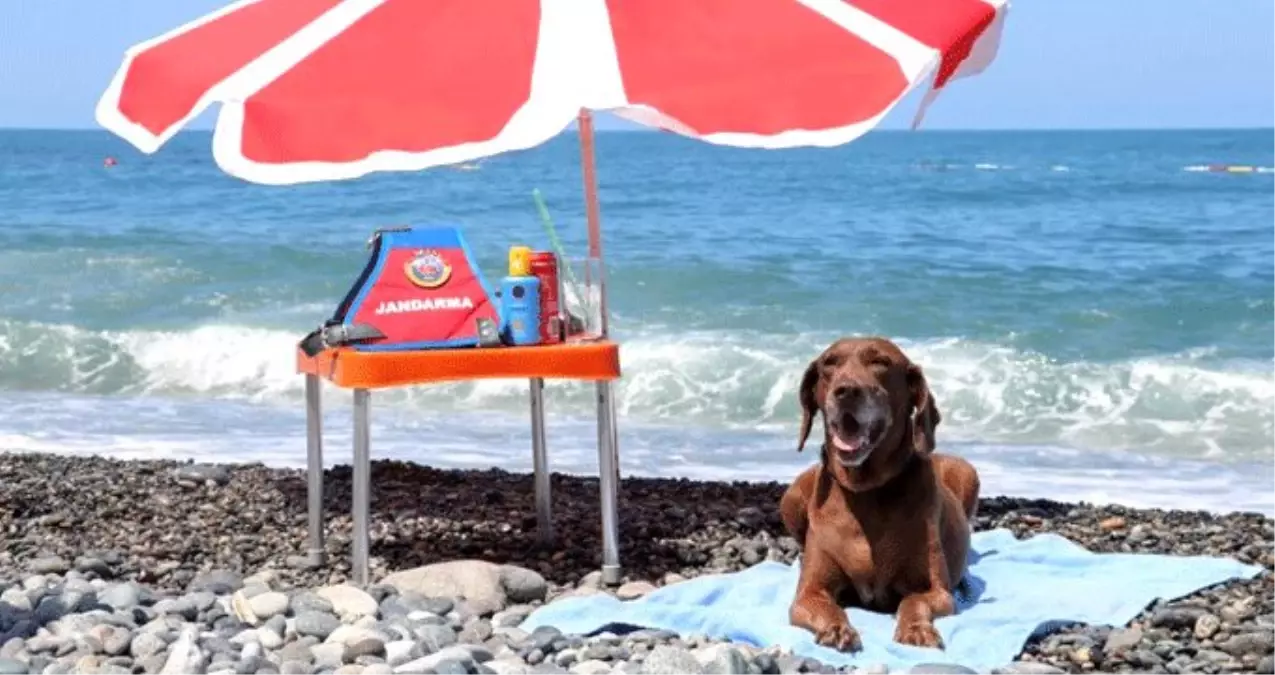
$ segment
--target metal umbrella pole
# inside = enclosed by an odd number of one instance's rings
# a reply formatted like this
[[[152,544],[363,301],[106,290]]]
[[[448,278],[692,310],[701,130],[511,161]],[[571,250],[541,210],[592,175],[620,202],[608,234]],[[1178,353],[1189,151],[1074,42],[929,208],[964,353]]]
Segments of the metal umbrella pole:
[[[621,572],[619,559],[618,516],[617,503],[619,482],[618,442],[613,380],[596,383],[597,426],[600,491],[600,503],[603,551],[602,581],[610,585],[620,584]],[[603,339],[609,336],[609,327],[605,264],[603,258],[599,204],[597,189],[593,117],[587,109],[581,109],[578,122],[588,235],[588,257],[597,261],[596,278],[599,289],[599,331]],[[592,270],[586,265],[586,276]],[[590,280],[586,277],[586,293]]]

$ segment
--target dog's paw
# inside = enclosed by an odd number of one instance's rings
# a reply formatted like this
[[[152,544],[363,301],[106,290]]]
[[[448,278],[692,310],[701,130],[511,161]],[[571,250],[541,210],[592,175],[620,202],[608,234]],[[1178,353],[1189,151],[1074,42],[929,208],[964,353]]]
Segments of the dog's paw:
[[[860,637],[856,630],[847,623],[837,623],[816,633],[816,640],[817,644],[835,649],[844,652],[858,651],[861,647]]]
[[[914,621],[907,623],[900,623],[896,629],[894,640],[900,644],[941,649],[944,647],[941,636],[931,622]]]

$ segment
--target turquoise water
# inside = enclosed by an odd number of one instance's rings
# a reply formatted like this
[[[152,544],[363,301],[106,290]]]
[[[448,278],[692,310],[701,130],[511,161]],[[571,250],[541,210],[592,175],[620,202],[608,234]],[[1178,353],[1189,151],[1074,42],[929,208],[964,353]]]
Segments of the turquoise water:
[[[869,332],[892,336],[925,368],[944,416],[939,442],[976,460],[989,492],[1204,508],[1273,510],[1275,271],[1272,131],[1199,132],[968,132],[877,133],[843,148],[770,151],[719,148],[663,134],[603,133],[598,143],[603,221],[625,377],[620,386],[622,464],[625,472],[696,477],[786,479],[812,458],[795,453],[796,381],[806,362],[838,335]],[[375,226],[444,221],[459,222],[490,276],[498,274],[509,243],[545,244],[529,193],[542,191],[572,253],[585,250],[577,148],[571,135],[530,151],[493,158],[471,172],[446,169],[285,188],[245,184],[212,165],[208,134],[186,133],[149,158],[102,132],[2,131],[0,146],[0,448],[301,464],[305,460],[300,378],[292,372],[295,341],[330,312],[364,261],[363,243]],[[495,381],[375,394],[373,453],[445,466],[529,466],[525,382]],[[550,384],[550,454],[555,469],[588,474],[596,469],[588,387]],[[329,390],[329,461],[348,462],[348,398]],[[1236,175],[1191,170],[1214,162],[1264,167],[1266,172]]]

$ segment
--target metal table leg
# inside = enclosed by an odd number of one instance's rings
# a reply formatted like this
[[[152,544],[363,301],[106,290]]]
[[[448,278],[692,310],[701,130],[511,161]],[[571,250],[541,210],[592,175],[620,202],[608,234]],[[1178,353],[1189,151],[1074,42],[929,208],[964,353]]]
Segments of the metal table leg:
[[[615,422],[614,384],[610,381],[599,381],[597,385],[597,403],[598,445],[603,553],[602,581],[609,585],[619,585],[621,578],[619,555],[617,498],[619,478],[618,455],[618,443]]]
[[[323,503],[324,478],[323,471],[322,430],[321,381],[317,375],[306,374],[305,382],[307,438],[308,518],[308,544],[307,557],[309,564],[315,567],[322,566],[325,562]]]
[[[549,544],[554,540],[551,499],[551,485],[547,454],[544,412],[544,379],[533,377],[530,381],[530,406],[534,472],[535,500],[537,519],[538,539],[543,544]]]
[[[369,582],[369,544],[370,474],[370,421],[369,417],[370,393],[367,389],[353,389],[353,448],[352,511],[353,521],[351,575],[354,583],[361,586],[367,586]]]

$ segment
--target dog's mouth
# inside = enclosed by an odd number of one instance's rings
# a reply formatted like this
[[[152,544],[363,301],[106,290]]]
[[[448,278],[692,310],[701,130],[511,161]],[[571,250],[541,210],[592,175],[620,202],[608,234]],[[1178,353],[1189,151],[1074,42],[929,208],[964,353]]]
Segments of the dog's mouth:
[[[829,437],[831,449],[836,453],[836,457],[839,463],[848,468],[857,468],[868,460],[884,432],[884,424],[877,422],[867,425],[852,424],[852,428],[830,429]]]

